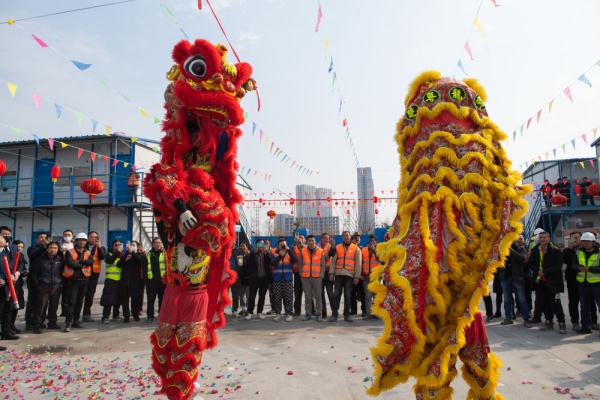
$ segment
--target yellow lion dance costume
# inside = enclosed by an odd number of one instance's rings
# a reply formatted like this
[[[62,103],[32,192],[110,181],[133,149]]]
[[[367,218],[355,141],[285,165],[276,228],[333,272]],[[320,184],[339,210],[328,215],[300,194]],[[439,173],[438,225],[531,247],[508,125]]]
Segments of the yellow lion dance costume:
[[[398,212],[387,241],[376,248],[382,265],[372,272],[369,288],[377,295],[372,311],[384,321],[384,331],[372,353],[375,369],[374,382],[368,393],[375,395],[392,388],[412,376],[416,378],[415,393],[418,400],[451,399],[453,390],[450,385],[457,373],[455,365],[458,357],[463,363],[463,376],[470,387],[467,399],[503,399],[496,389],[501,361],[490,353],[484,323],[477,309],[482,296],[489,293],[488,283],[496,269],[502,267],[510,246],[522,230],[521,220],[527,210],[527,203],[522,197],[530,191],[529,187],[519,185],[521,174],[510,170],[511,164],[499,142],[506,137],[489,118],[485,107],[486,93],[474,78],[459,82],[441,77],[439,72],[431,71],[422,74],[413,82],[405,99],[406,113],[397,124],[397,140],[402,174],[398,191]]]

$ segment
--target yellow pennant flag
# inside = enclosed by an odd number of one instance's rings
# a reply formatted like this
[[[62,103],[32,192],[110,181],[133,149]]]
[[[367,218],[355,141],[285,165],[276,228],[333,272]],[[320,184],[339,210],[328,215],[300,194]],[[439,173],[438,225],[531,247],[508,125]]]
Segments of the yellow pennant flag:
[[[62,142],[60,142],[61,148],[63,148],[63,149],[67,147],[68,145],[66,143]]]
[[[482,36],[483,37],[485,37],[485,35],[482,28],[481,23],[478,17],[476,16],[474,20],[474,24],[476,28]]]
[[[12,97],[14,98],[17,90],[17,85],[9,81],[7,84],[7,87]]]
[[[554,101],[554,99],[553,99],[549,102],[548,107],[548,112],[550,113],[552,110],[553,105]]]
[[[579,162],[579,163],[582,169],[585,169],[585,166],[583,161]]]
[[[135,141],[136,143],[138,139],[136,137],[132,137],[131,140],[131,142],[135,143]]]
[[[145,110],[141,107],[139,107],[139,113],[140,113],[142,117],[149,117],[149,116]]]
[[[122,165],[126,168],[127,168],[129,164],[129,163],[126,162]]]
[[[105,133],[107,136],[110,135],[112,128],[112,127],[107,125],[105,128]]]

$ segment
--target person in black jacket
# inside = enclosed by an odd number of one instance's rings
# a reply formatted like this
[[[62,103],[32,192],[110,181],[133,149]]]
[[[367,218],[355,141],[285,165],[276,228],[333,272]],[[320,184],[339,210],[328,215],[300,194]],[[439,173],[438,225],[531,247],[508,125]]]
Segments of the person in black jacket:
[[[248,312],[246,319],[251,319],[254,309],[257,292],[259,297],[256,312],[256,318],[265,319],[262,313],[265,301],[266,293],[271,282],[272,273],[271,266],[271,259],[270,254],[265,253],[264,242],[258,241],[256,251],[250,254],[246,258],[242,274],[243,275],[242,284],[246,283],[249,287]]]
[[[505,268],[498,271],[504,297],[505,320],[501,323],[504,325],[513,324],[514,318],[513,311],[514,311],[512,290],[514,290],[519,310],[524,320],[524,325],[528,328],[529,320],[529,311],[527,302],[525,296],[525,289],[524,284],[527,273],[526,268],[527,252],[523,235],[520,237],[511,245]]]
[[[136,241],[132,241],[126,252],[125,256],[121,258],[118,265],[122,268],[122,276],[121,281],[127,285],[128,293],[131,300],[131,313],[135,321],[139,321],[142,310],[145,283],[147,279],[148,272],[147,257],[141,245]]]
[[[37,334],[41,333],[43,315],[43,311],[47,306],[48,329],[61,329],[57,323],[57,313],[59,302],[60,291],[62,286],[62,274],[64,266],[64,260],[62,254],[59,250],[60,246],[58,242],[53,241],[47,245],[46,251],[41,255],[34,258],[31,266],[29,278],[28,278],[31,290],[35,291],[35,303],[33,307],[33,332]]]
[[[92,272],[87,285],[84,302],[83,315],[83,322],[92,322],[91,313],[91,307],[92,307],[98,281],[100,275],[102,262],[106,256],[106,247],[101,246],[98,232],[92,231],[88,235],[88,242],[86,248],[89,252],[93,260]]]
[[[16,258],[19,252],[18,248],[12,243],[11,236],[11,230],[7,227],[0,227],[0,292],[3,296],[0,299],[0,314],[1,336],[3,340],[15,340],[19,338],[13,329],[12,316],[15,309],[14,299],[10,299],[9,282],[9,278],[15,283],[23,272],[24,260],[19,254],[19,260],[16,266],[16,272],[14,271]],[[10,277],[5,274],[3,257],[7,259],[11,272]]]
[[[28,290],[27,295],[26,308],[25,310],[26,330],[31,331],[34,327],[34,309],[37,302],[36,297],[37,292],[31,284],[30,281],[31,279],[28,275],[26,285]],[[44,255],[49,242],[49,235],[46,233],[40,233],[37,238],[37,242],[27,249],[27,254],[31,267],[37,258]],[[43,322],[43,316],[41,326],[44,327]],[[42,310],[42,316],[46,313]]]
[[[65,277],[65,281],[68,288],[68,306],[66,314],[66,324],[64,330],[66,332],[70,332],[71,328],[83,328],[79,321],[87,286],[87,282],[91,274],[91,270],[93,263],[93,259],[87,249],[86,251],[87,237],[86,233],[79,233],[75,238],[75,245],[73,249],[65,252],[65,265],[63,271],[63,277]]]
[[[148,281],[147,282],[147,318],[148,322],[153,322],[155,318],[154,315],[156,298],[158,297],[158,308],[159,314],[161,307],[164,293],[166,285],[163,279],[166,272],[166,263],[165,254],[162,241],[159,237],[155,237],[152,242],[152,247],[147,256]]]
[[[555,315],[559,324],[559,332],[566,335],[565,317],[560,298],[560,294],[564,291],[564,285],[562,272],[563,256],[560,249],[550,242],[550,236],[548,232],[541,232],[539,235],[539,244],[533,247],[528,263],[533,272],[533,276],[536,284],[536,293],[534,317],[532,322],[537,323],[541,322],[541,315],[543,311],[546,321],[545,326],[540,329],[545,330],[549,330],[553,329],[553,319]]]

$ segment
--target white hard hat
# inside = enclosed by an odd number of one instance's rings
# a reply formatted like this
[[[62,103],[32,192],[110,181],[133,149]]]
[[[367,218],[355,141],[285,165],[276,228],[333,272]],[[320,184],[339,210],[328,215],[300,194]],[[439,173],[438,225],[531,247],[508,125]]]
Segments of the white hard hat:
[[[581,239],[583,241],[594,241],[596,240],[596,236],[591,232],[586,232],[582,234]]]
[[[82,233],[77,234],[75,238],[75,240],[80,239],[88,240],[87,235],[87,234],[82,232]]]
[[[534,230],[534,235],[538,235],[543,232],[545,232],[544,229],[540,228],[538,228]]]

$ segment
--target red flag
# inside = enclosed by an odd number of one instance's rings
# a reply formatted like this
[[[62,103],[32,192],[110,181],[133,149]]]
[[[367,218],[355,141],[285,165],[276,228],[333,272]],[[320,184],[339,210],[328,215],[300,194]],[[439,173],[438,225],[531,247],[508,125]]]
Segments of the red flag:
[[[344,118],[342,125],[343,123],[343,127],[346,127],[348,124],[347,118]]]
[[[120,160],[114,159],[112,163],[113,168],[114,167],[117,166],[117,165],[119,161]]]
[[[95,162],[96,154],[97,153],[91,152],[90,154],[90,158],[92,162]]]
[[[79,148],[78,147],[77,154],[77,158],[80,159],[83,153],[83,149]]]

